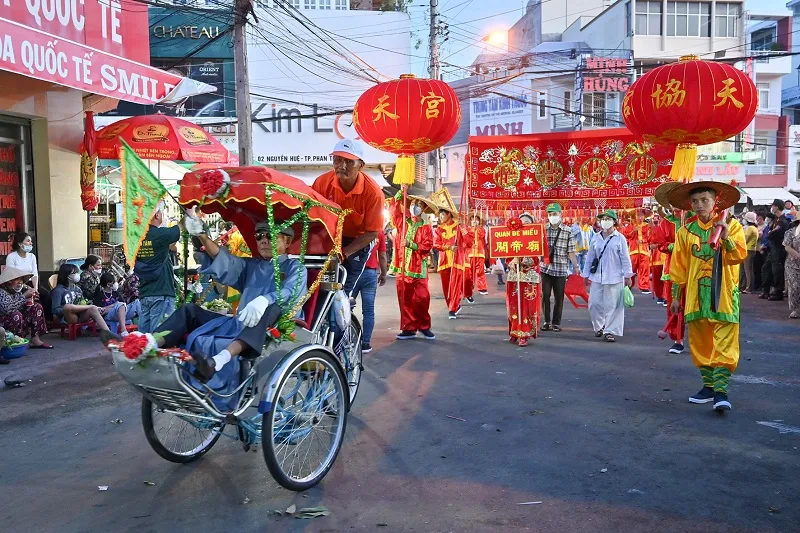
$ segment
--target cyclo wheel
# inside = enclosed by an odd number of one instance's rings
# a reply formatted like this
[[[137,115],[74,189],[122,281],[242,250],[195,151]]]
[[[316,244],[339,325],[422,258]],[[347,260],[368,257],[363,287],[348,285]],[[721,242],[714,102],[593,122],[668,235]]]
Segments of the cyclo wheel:
[[[221,437],[225,424],[213,424],[202,421],[190,422],[191,418],[164,412],[159,409],[157,405],[147,398],[143,396],[142,405],[142,421],[146,439],[156,453],[166,460],[176,463],[187,463],[198,459],[208,452]]]
[[[343,442],[346,425],[347,408],[346,399],[346,382],[339,364],[331,355],[321,350],[313,350],[300,356],[295,360],[279,383],[276,395],[269,411],[262,419],[262,448],[266,464],[273,477],[280,485],[289,490],[301,491],[312,487],[321,481],[333,465]]]
[[[359,388],[362,371],[363,354],[362,349],[362,328],[357,318],[352,316],[350,325],[343,336],[339,346],[343,352],[341,355],[349,390],[349,402],[348,411],[353,405]]]

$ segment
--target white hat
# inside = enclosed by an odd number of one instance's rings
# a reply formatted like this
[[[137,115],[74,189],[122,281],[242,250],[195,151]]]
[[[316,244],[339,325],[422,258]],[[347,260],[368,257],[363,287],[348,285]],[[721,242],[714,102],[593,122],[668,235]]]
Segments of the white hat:
[[[0,285],[19,278],[28,278],[32,276],[32,272],[27,272],[16,268],[10,267],[6,267],[0,275]]]
[[[331,155],[338,156],[353,160],[363,160],[363,148],[360,143],[350,139],[341,139],[336,145]]]

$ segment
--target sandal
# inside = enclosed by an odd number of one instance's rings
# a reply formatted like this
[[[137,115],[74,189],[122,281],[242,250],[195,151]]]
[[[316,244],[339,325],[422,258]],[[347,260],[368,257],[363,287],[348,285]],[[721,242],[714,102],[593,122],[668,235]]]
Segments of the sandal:
[[[526,338],[521,338],[520,340],[519,338],[518,344],[520,347],[524,347],[528,346],[528,339]]]
[[[598,338],[602,337],[604,333],[602,329],[595,332],[595,337]]]
[[[541,327],[541,331],[550,331],[551,329],[551,328],[550,324],[546,323],[544,323]]]
[[[607,342],[614,342],[616,341],[615,337],[611,334],[605,334],[605,336],[604,337]]]
[[[558,325],[552,325],[551,328],[552,331],[555,332],[560,332],[561,330],[560,326]]]

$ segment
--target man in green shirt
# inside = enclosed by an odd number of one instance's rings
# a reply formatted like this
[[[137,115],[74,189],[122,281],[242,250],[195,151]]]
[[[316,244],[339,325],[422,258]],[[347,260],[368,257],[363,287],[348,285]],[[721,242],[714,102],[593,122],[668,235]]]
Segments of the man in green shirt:
[[[149,229],[143,241],[135,261],[134,270],[140,281],[139,294],[142,309],[138,326],[139,331],[145,333],[152,333],[167,318],[174,312],[176,301],[173,269],[169,251],[171,246],[180,240],[181,231],[178,225],[171,227],[163,227],[165,216],[163,203],[160,203],[151,220]]]

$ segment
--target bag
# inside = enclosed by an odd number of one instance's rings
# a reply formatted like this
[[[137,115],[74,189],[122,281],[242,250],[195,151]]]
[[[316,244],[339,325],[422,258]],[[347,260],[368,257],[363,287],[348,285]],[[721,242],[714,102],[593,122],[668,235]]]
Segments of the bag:
[[[592,262],[590,269],[590,273],[595,274],[599,266],[599,263],[611,239],[615,235],[611,235],[604,246],[599,257],[595,258]]]
[[[635,303],[633,294],[628,286],[625,286],[623,292],[624,306],[627,308],[633,308]]]
[[[498,258],[493,266],[492,265],[491,273],[495,275],[499,274],[503,274],[505,273],[505,269],[501,260],[501,259]]]

